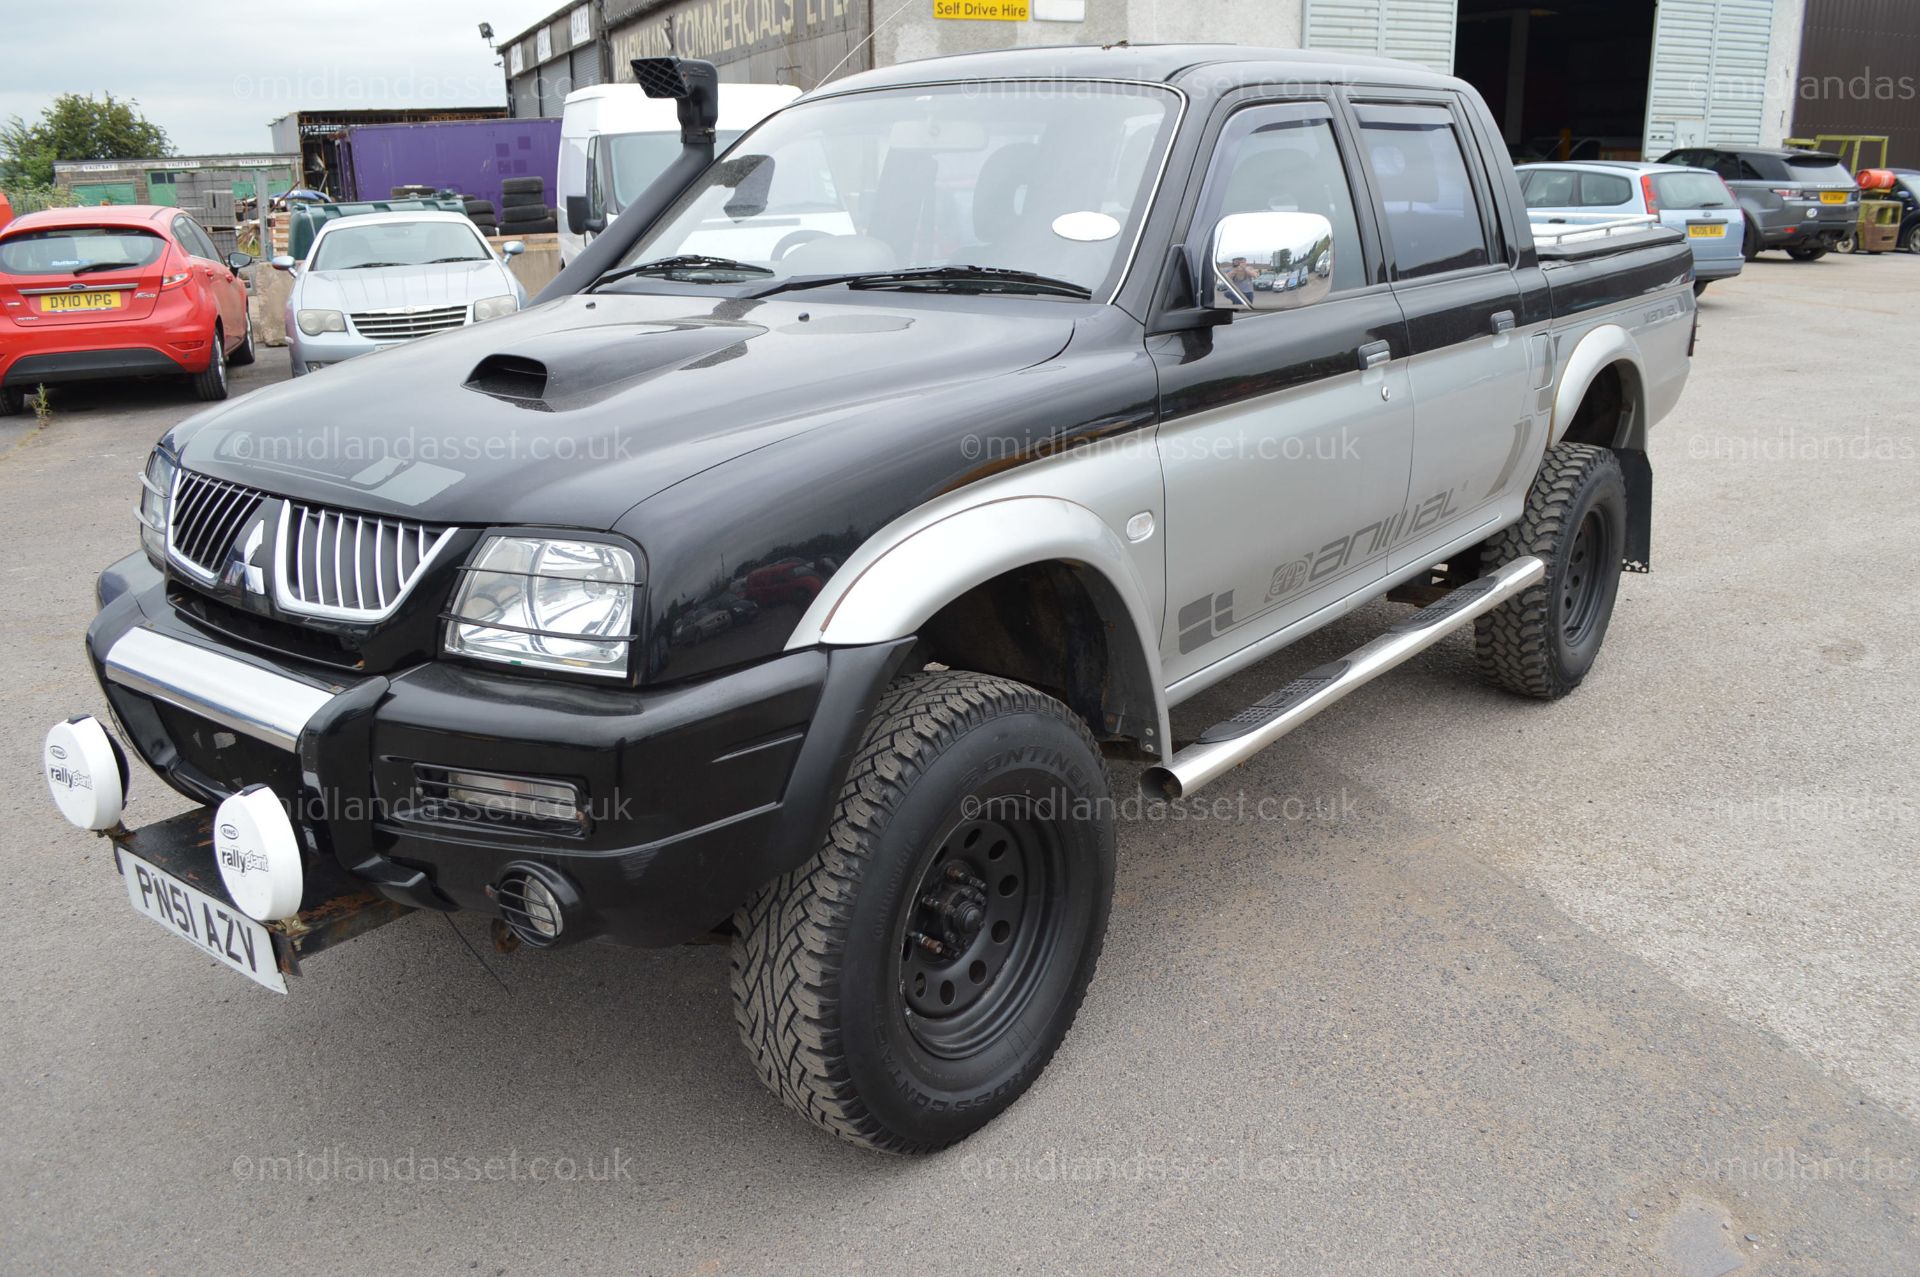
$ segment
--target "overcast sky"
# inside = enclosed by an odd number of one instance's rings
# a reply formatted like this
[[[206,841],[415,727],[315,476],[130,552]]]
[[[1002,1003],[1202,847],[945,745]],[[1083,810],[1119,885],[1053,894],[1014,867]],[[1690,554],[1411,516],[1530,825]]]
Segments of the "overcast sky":
[[[269,150],[268,122],[291,111],[315,108],[504,105],[504,76],[477,30],[485,19],[504,40],[558,9],[562,0],[301,0],[268,4],[207,0],[168,4],[147,0],[2,0],[5,69],[0,72],[0,118],[18,115],[31,121],[62,91],[135,97],[145,116],[165,129],[181,154]]]

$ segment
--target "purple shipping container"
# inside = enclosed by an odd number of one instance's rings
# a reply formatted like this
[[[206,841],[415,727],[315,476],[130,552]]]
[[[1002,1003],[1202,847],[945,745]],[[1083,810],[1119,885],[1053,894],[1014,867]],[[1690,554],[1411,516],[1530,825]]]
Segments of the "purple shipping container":
[[[347,144],[352,182],[348,197],[364,200],[389,198],[392,187],[411,184],[454,189],[469,197],[492,200],[497,210],[502,207],[502,180],[517,177],[543,178],[547,205],[554,205],[561,120],[516,118],[411,124],[366,125],[350,129]]]

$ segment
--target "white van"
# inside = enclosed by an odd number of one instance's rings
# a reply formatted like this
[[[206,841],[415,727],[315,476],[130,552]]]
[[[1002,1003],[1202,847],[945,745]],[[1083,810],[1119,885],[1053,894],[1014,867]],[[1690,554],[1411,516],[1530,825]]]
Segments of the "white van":
[[[679,155],[681,144],[676,101],[648,98],[637,84],[591,86],[570,93],[564,101],[555,198],[559,213],[559,245],[563,264],[581,253],[594,234],[638,196]],[[801,95],[799,87],[767,84],[722,83],[716,149],[722,151],[740,135]]]

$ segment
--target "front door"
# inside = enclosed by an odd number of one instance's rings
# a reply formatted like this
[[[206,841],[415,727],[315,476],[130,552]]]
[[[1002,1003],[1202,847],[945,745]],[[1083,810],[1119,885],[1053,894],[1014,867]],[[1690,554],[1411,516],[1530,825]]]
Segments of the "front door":
[[[1324,215],[1333,227],[1332,293],[1299,307],[1236,314],[1230,324],[1149,338],[1161,382],[1162,420],[1157,439],[1166,490],[1167,607],[1162,654],[1169,683],[1177,684],[1328,605],[1377,583],[1386,571],[1387,552],[1403,532],[1414,419],[1406,364],[1407,334],[1398,303],[1381,273],[1373,215],[1350,178],[1355,154],[1343,125],[1326,100],[1254,103],[1232,112],[1220,130],[1212,164],[1187,234],[1191,276],[1203,286],[1212,278],[1212,229],[1229,213],[1292,211]],[[1250,286],[1287,291],[1294,283],[1286,262],[1249,263]]]

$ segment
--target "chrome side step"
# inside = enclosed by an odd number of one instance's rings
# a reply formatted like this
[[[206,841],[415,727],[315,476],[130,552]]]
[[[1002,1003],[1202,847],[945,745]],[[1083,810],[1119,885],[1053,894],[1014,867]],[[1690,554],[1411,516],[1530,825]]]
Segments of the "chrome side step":
[[[1515,560],[1487,576],[1457,588],[1343,658],[1314,669],[1227,720],[1213,726],[1163,765],[1148,768],[1142,778],[1143,789],[1151,796],[1169,800],[1189,795],[1290,733],[1344,697],[1504,603],[1544,578],[1547,566],[1539,557],[1529,556]]]

